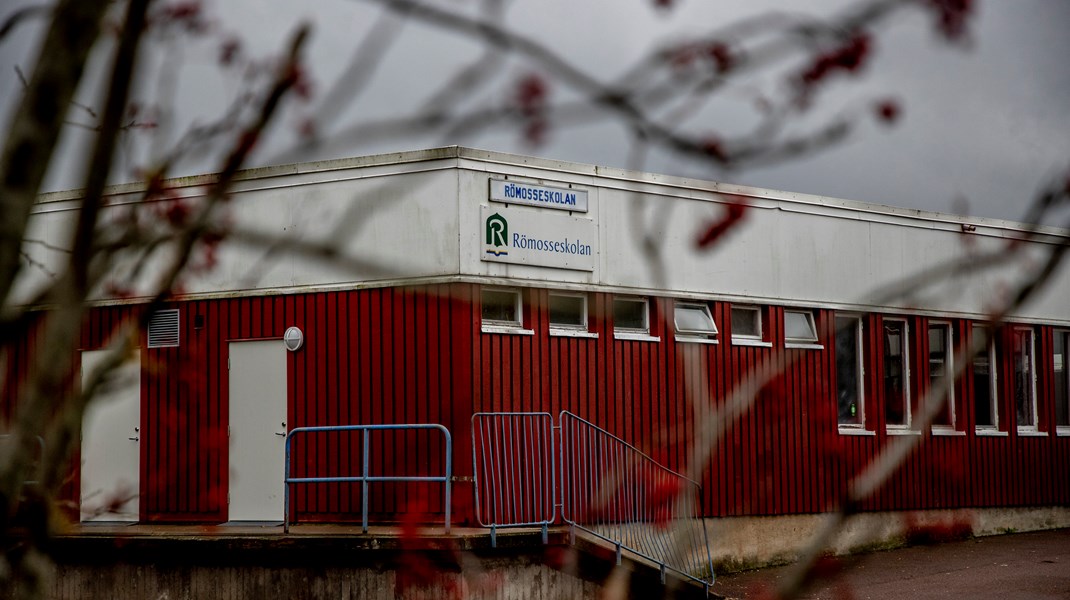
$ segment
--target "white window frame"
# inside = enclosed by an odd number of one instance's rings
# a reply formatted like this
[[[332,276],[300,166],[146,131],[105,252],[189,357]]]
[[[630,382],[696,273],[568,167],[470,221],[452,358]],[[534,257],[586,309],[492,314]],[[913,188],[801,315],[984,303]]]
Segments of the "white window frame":
[[[1058,333],[1064,335],[1064,346],[1061,353],[1063,362],[1062,369],[1064,380],[1064,395],[1063,402],[1067,404],[1066,409],[1070,415],[1070,371],[1068,371],[1070,361],[1066,351],[1070,345],[1070,329],[1057,328],[1053,330],[1052,340],[1053,346],[1053,353],[1052,360],[1054,361],[1057,337]],[[1056,418],[1055,425],[1056,435],[1061,436],[1070,436],[1070,425],[1060,425]],[[1055,366],[1053,362],[1053,375],[1055,372]],[[1053,380],[1053,386],[1057,384]],[[1056,406],[1056,415],[1058,409]]]
[[[1014,410],[1015,425],[1019,434],[1030,435],[1045,435],[1039,429],[1039,418],[1037,392],[1036,347],[1036,333],[1033,327],[1014,327],[1013,332],[1016,336],[1019,332],[1028,333],[1030,366],[1029,391],[1031,398],[1033,423],[1024,425],[1018,422],[1017,394],[1015,389]],[[1015,347],[1011,347],[1012,364],[1012,374],[1016,371],[1018,357]],[[1014,340],[1014,346],[1018,345]],[[1013,384],[1017,386],[1017,380]]]
[[[950,425],[934,424],[931,427],[932,433],[940,435],[957,434],[957,417],[955,407],[955,381],[952,377],[954,373],[954,328],[952,323],[947,321],[929,321],[928,326],[929,331],[935,327],[945,328],[946,333],[944,337],[945,355],[944,373],[947,380],[948,392],[946,400]],[[932,394],[932,374],[931,370],[932,360],[931,355],[927,357],[929,372],[929,385],[928,394]]]
[[[891,322],[902,323],[903,329],[902,349],[901,354],[903,365],[903,388],[905,420],[904,424],[889,424],[885,415],[885,427],[888,434],[895,435],[913,434],[920,433],[911,429],[912,425],[912,401],[910,388],[911,376],[910,325],[909,320],[905,318],[893,318],[887,317],[882,320],[886,323]],[[884,356],[884,330],[881,334],[882,362],[886,360]],[[885,390],[885,384],[882,378],[881,389]],[[888,399],[886,395],[883,402],[887,403]],[[887,405],[884,409],[887,416]]]
[[[495,287],[485,287],[480,290],[481,328],[482,333],[507,334],[533,335],[534,331],[523,328],[523,295],[519,289]],[[491,319],[482,318],[483,292],[508,293],[514,296],[516,319],[510,321]]]
[[[562,297],[579,298],[582,302],[581,312],[582,320],[582,324],[578,325],[558,323],[554,324],[551,320],[549,306],[547,308],[547,319],[549,323],[549,335],[557,337],[570,337],[597,338],[599,334],[589,331],[588,304],[588,294],[580,292],[572,292],[550,291],[548,294],[548,301],[554,297]]]
[[[835,315],[834,320],[844,319],[853,321],[854,336],[856,341],[856,347],[857,351],[854,356],[857,376],[855,382],[857,389],[859,423],[839,423],[839,399],[836,400],[837,424],[840,433],[851,435],[867,434],[871,435],[875,433],[866,429],[866,415],[865,408],[866,404],[865,389],[864,333],[864,321],[863,316],[859,314],[848,313]],[[838,388],[839,373],[836,372],[836,387]]]
[[[704,302],[682,301],[674,301],[674,316],[673,321],[676,341],[718,344],[719,331],[708,304]],[[681,308],[688,310],[698,310],[709,319],[710,329],[681,329],[676,317]]]
[[[756,316],[758,335],[744,334],[739,334],[732,328],[731,340],[733,345],[749,346],[772,347],[772,343],[765,341],[765,332],[762,307],[751,305],[733,305],[730,309],[730,319],[735,311],[743,311],[752,313]]]
[[[998,391],[998,368],[995,337],[992,328],[984,325],[974,324],[972,328],[972,335],[976,335],[978,330],[984,331],[986,336],[987,344],[985,351],[988,357],[989,365],[990,409],[992,413],[993,425],[975,425],[975,431],[976,435],[993,436],[1005,436],[1006,432],[1000,430]],[[972,404],[976,410],[976,401]]]
[[[813,311],[802,309],[785,309],[783,317],[785,332],[785,348],[810,349],[816,349],[820,350],[825,347],[820,344]],[[792,337],[787,337],[786,333],[788,317],[789,314],[797,314],[803,316],[812,334],[811,336],[806,338]]]
[[[650,335],[650,302],[649,298],[637,296],[616,296],[611,299],[612,314],[614,319],[613,327],[614,335],[614,339],[620,340],[643,341],[660,341],[660,337]],[[642,303],[643,307],[643,328],[619,327],[616,321],[616,305],[617,301]]]

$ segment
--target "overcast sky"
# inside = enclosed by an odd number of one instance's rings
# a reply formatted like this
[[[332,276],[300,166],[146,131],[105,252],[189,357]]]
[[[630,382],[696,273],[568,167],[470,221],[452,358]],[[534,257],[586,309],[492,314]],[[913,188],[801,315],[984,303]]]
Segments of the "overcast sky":
[[[647,156],[643,170],[943,212],[963,212],[962,198],[972,215],[1018,219],[1040,183],[1070,165],[1070,4],[1065,0],[980,0],[968,47],[950,46],[936,35],[931,16],[917,12],[897,18],[877,38],[875,58],[861,77],[837,83],[819,97],[819,107],[801,126],[819,121],[840,111],[863,112],[873,98],[895,96],[903,108],[902,119],[891,129],[867,120],[847,142],[835,149],[773,166],[725,172],[660,151]],[[367,32],[387,25],[376,9],[356,0],[231,0],[204,3],[218,33],[202,41],[164,45],[141,64],[147,77],[141,96],[163,93],[175,100],[174,124],[155,135],[171,139],[189,123],[217,115],[237,89],[233,72],[219,72],[218,40],[230,31],[242,37],[247,54],[266,55],[278,49],[295,23],[308,18],[314,26],[309,55],[315,94],[312,103],[289,111],[257,159],[266,163],[292,156],[280,152],[294,141],[292,133],[308,115],[329,114],[318,105]],[[658,10],[652,0],[616,0],[613,4],[567,0],[512,1],[499,23],[534,38],[607,84],[652,46],[700,35],[765,10],[798,10],[799,2],[764,0],[677,0],[671,10]],[[344,109],[319,126],[323,131],[339,130],[352,121],[393,117],[420,106],[439,83],[478,56],[483,48],[471,40],[417,22],[398,25],[399,33],[364,89],[350,95]],[[611,166],[628,166],[628,130],[616,119],[600,119],[578,127],[551,127],[544,144],[533,147],[511,125],[488,131],[394,137],[387,140],[350,139],[299,158],[330,158],[456,144]],[[753,121],[754,93],[778,89],[767,81],[742,80],[687,124],[696,131],[732,134]],[[15,66],[28,73],[40,26],[31,23],[0,42],[0,70],[11,84],[0,86],[0,107],[6,120],[18,89]],[[467,106],[501,105],[519,77],[539,69],[521,60],[509,59]],[[49,189],[79,187],[80,174],[70,161],[87,134],[76,131],[67,136],[62,161],[49,172]],[[813,0],[804,4],[810,16],[831,15],[848,3],[844,0]],[[180,65],[177,89],[160,92],[159,75],[166,65]],[[475,0],[436,0],[433,4],[474,14]],[[138,160],[150,146],[127,147],[126,159]],[[182,166],[187,173],[207,169],[211,163],[194,161]],[[566,88],[551,87],[551,99],[570,97]],[[91,103],[96,90],[87,84],[81,99]],[[167,141],[157,138],[150,145],[158,149]]]

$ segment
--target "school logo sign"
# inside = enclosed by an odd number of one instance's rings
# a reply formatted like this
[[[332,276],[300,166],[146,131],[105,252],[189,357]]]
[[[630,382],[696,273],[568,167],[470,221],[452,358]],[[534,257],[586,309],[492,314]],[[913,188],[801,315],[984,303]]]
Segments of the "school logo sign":
[[[597,230],[592,219],[564,215],[558,212],[547,212],[521,208],[482,206],[481,213],[484,247],[481,260],[586,271],[594,271],[597,253]]]
[[[485,219],[485,223],[486,239],[485,243],[487,247],[486,253],[496,257],[508,256],[508,221],[498,213],[494,213]]]

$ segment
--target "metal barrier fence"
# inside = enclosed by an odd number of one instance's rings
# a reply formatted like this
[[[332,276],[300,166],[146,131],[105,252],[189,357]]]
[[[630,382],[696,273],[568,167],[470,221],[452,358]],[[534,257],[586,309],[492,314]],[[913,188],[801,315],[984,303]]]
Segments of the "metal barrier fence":
[[[367,534],[368,526],[368,508],[369,484],[377,482],[435,482],[444,483],[444,509],[445,533],[450,533],[452,469],[452,438],[448,428],[439,424],[384,424],[382,425],[362,425],[299,427],[291,430],[286,436],[285,453],[285,491],[284,495],[285,509],[284,532],[289,533],[291,518],[290,486],[294,484],[325,483],[349,483],[360,482],[362,486],[362,531]],[[443,476],[375,476],[370,474],[369,441],[369,433],[373,431],[400,430],[427,430],[430,429],[442,431],[444,442],[445,472]],[[327,432],[342,432],[345,431],[362,431],[361,450],[362,471],[360,476],[298,477],[291,477],[291,448],[293,438],[298,435]]]
[[[553,417],[548,413],[490,413],[475,413],[472,418],[473,452],[473,472],[475,476],[475,503],[477,520],[482,526],[491,528],[492,545],[496,545],[496,530],[501,527],[542,526],[544,542],[548,535],[547,527],[555,520],[554,447]]]
[[[622,549],[655,563],[661,568],[663,581],[666,568],[707,586],[713,583],[712,563],[704,521],[698,513],[701,485],[663,466],[637,448],[605,430],[565,410],[560,415],[562,518],[566,522],[616,546],[618,564]]]
[[[556,506],[560,506],[562,521],[614,545],[619,563],[622,550],[654,563],[660,568],[663,580],[667,569],[708,587],[714,578],[705,525],[697,510],[701,489],[698,483],[667,468],[622,439],[567,411],[562,411],[556,428],[550,413],[478,413],[472,418],[473,466],[475,476],[477,519],[482,526],[491,528],[492,545],[496,544],[497,528],[542,526],[545,541],[547,528],[556,518]]]

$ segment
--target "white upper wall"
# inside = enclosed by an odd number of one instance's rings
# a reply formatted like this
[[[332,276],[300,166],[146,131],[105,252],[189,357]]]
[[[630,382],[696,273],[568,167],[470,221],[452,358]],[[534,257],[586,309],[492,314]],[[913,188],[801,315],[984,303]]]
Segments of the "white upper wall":
[[[180,284],[185,293],[203,295],[303,292],[313,288],[342,288],[415,278],[455,277],[458,272],[457,172],[452,149],[440,150],[257,169],[244,172],[232,189],[229,200],[219,205],[213,222],[231,233],[219,248],[216,267],[185,276]],[[78,192],[61,192],[44,195],[34,211],[28,238],[35,241],[25,245],[31,263],[17,288],[23,302],[59,271],[67,256],[55,247],[67,247],[78,201]],[[102,222],[122,221],[122,215],[138,204],[141,186],[129,185],[112,187]],[[211,177],[171,179],[169,189],[173,196],[194,205],[203,195]],[[136,298],[147,294],[169,256],[158,251],[133,286],[121,283]],[[139,205],[155,221],[162,221],[167,201]],[[129,257],[115,273],[122,280],[139,258]],[[191,262],[196,265],[201,254],[195,252]]]
[[[242,233],[225,242],[217,267],[184,282],[190,294],[278,293],[423,281],[464,280],[723,299],[861,310],[908,310],[979,317],[1036,264],[1048,244],[1030,243],[1026,256],[995,269],[941,274],[914,295],[887,294],[888,287],[938,265],[990,251],[1004,252],[1010,240],[1022,238],[1027,228],[1016,223],[939,214],[461,148],[440,149],[261,169],[245,172],[224,209],[226,222]],[[586,212],[490,201],[490,180],[524,184],[529,188],[587,195]],[[34,217],[30,235],[60,246],[73,219],[77,193],[43,195]],[[1036,300],[1017,314],[1020,319],[1069,324],[1070,273],[1065,267]],[[722,217],[731,198],[742,198],[748,205],[744,219],[709,251],[694,247],[701,230]],[[59,269],[63,254],[40,244],[27,244],[35,280],[19,282],[25,294]],[[487,247],[487,218],[493,214],[507,221],[510,236],[506,247]],[[197,196],[207,182],[205,178],[174,180],[176,195]],[[136,186],[115,187],[112,203],[136,202]],[[341,261],[313,257],[325,245],[343,249]],[[1044,229],[1046,243],[1068,242],[1067,231]],[[252,237],[274,240],[269,246],[235,242]]]
[[[659,295],[691,296],[804,306],[829,306],[842,309],[896,311],[981,317],[1000,302],[1000,297],[1035,270],[1050,244],[1070,242],[1066,231],[1045,228],[1042,243],[1030,243],[1020,257],[1006,251],[1011,240],[1022,239],[1028,228],[1016,223],[916,211],[827,198],[490,153],[465,150],[461,164],[461,264],[464,274],[566,284],[592,284],[596,287]],[[555,187],[569,186],[589,193],[589,209],[586,214],[598,228],[597,262],[593,272],[501,264],[479,260],[483,249],[481,209],[502,205],[487,198],[488,179],[506,179],[516,182]],[[1063,299],[1070,296],[1070,268],[1064,267],[1035,301],[1016,313],[1018,319],[1070,323],[1070,309]],[[737,199],[747,203],[745,217],[709,250],[697,249],[696,240],[709,225],[724,217],[728,205]],[[957,269],[924,279],[926,285],[903,288],[924,271],[951,263],[978,265],[976,257],[992,252],[1013,259],[997,267],[979,270]],[[528,213],[547,210],[523,208]]]

